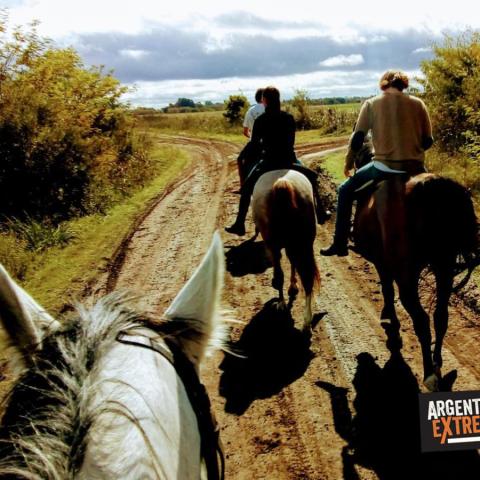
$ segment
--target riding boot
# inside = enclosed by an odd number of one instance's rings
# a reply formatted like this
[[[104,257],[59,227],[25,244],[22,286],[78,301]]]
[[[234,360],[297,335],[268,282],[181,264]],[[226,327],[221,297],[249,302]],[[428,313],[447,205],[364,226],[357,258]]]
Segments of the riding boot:
[[[226,227],[225,230],[226,232],[234,234],[241,236],[245,235],[245,222],[249,207],[251,195],[251,193],[243,190],[240,198],[238,214],[236,219],[234,223],[230,227]]]

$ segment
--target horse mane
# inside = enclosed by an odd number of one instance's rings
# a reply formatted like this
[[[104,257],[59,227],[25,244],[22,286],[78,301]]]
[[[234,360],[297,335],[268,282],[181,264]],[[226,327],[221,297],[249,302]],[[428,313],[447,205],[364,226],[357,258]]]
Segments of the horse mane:
[[[407,184],[407,207],[409,211],[409,217],[412,218],[413,241],[421,244],[431,258],[440,259],[448,255],[452,258],[463,257],[463,263],[467,266],[471,259],[479,255],[479,228],[470,192],[463,186],[454,180],[449,178],[431,174],[421,174],[411,178]]]
[[[112,346],[119,332],[142,326],[150,328],[163,334],[174,336],[184,332],[185,324],[176,321],[156,322],[131,307],[135,297],[116,292],[106,296],[89,310],[79,306],[77,317],[65,322],[62,329],[45,338],[43,349],[36,354],[33,367],[24,372],[3,401],[4,413],[0,430],[0,474],[1,478],[52,479],[72,479],[83,463],[89,430],[95,419],[103,410],[92,411],[92,399],[95,394],[99,360]],[[132,417],[137,426],[141,428]]]

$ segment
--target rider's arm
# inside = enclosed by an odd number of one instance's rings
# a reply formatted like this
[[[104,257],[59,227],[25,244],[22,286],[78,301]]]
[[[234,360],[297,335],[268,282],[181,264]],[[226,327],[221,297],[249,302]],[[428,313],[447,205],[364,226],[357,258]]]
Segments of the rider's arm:
[[[366,133],[372,128],[370,110],[371,106],[369,101],[367,101],[362,105],[355,127],[354,132],[351,138],[350,143],[350,148],[355,152],[359,151],[363,145]]]
[[[365,138],[365,134],[364,132],[359,130],[354,133],[351,138],[350,145],[351,149],[355,152],[359,151],[363,145]]]
[[[251,133],[249,126],[253,124],[252,117],[251,119],[252,113],[251,109],[249,109],[245,115],[243,123],[243,135],[250,139]]]
[[[345,155],[344,169],[344,173],[345,177],[347,177],[351,176],[351,172],[354,168],[355,155],[350,145],[349,145],[346,156]]]
[[[428,112],[424,103],[422,101],[422,148],[425,150],[429,149],[432,146],[433,142],[432,128],[430,118]]]
[[[252,155],[258,159],[260,155],[262,146],[262,140],[264,128],[264,124],[263,120],[260,115],[255,121],[253,127],[251,131],[250,142]]]

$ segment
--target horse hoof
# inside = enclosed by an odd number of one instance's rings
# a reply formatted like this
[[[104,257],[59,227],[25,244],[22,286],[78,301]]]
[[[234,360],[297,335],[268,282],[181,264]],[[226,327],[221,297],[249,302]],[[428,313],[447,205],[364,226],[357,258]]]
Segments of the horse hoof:
[[[292,299],[296,298],[299,292],[299,289],[296,287],[290,287],[288,290],[288,296]]]
[[[438,392],[439,390],[439,378],[436,373],[429,375],[424,381],[424,384],[428,391],[433,392]]]
[[[286,304],[284,299],[278,299],[275,303],[274,305],[276,310],[279,312],[284,312],[286,309],[287,311],[287,304]]]

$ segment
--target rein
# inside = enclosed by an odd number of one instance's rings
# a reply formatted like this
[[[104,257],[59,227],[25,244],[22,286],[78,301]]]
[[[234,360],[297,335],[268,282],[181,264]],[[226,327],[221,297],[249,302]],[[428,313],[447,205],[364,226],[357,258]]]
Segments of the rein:
[[[148,337],[138,334],[130,334],[125,331],[120,331],[115,339],[120,343],[151,350],[161,355],[172,364],[185,387],[186,392],[197,419],[199,429],[201,437],[201,455],[205,462],[208,480],[223,480],[225,475],[225,459],[219,433],[219,428],[215,418],[207,392],[204,386],[201,382],[193,364],[175,343],[164,335],[163,340],[167,346]],[[146,343],[138,342],[138,337],[144,338]]]

